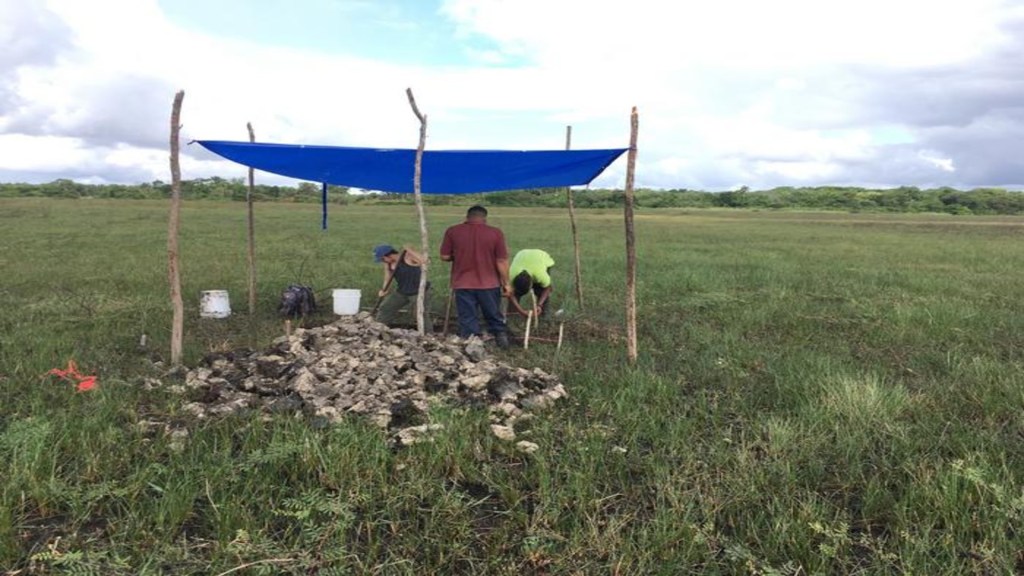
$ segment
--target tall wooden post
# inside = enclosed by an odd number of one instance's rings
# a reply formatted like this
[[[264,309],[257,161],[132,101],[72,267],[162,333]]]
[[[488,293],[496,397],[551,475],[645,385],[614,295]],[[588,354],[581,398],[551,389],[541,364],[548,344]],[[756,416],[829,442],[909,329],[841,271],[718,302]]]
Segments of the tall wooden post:
[[[256,275],[254,245],[254,210],[253,206],[254,184],[254,169],[250,167],[248,171],[247,210],[248,221],[247,222],[247,247],[248,269],[248,298],[249,312],[250,316],[255,315],[256,303]],[[251,122],[247,122],[247,128],[250,142],[254,144],[255,140],[254,132]]]
[[[581,272],[581,266],[580,245],[574,207],[573,191],[571,187],[567,187],[566,190],[568,207],[570,219],[574,250],[574,272],[575,292],[579,308],[582,311],[584,307],[583,296]],[[572,129],[571,125],[566,127],[566,150],[571,150],[571,137]]]
[[[180,114],[184,91],[178,91],[174,98],[170,123],[170,146],[171,194],[171,205],[169,218],[167,252],[168,250],[168,274],[171,302],[173,309],[171,344],[171,366],[180,366],[182,353],[183,325],[184,310],[181,289],[178,238],[181,197],[181,179],[179,157]]]
[[[427,117],[420,112],[416,104],[411,88],[407,88],[407,97],[414,113],[420,123],[419,141],[415,157],[414,172],[414,198],[420,226],[422,262],[416,309],[417,330],[421,334],[426,334],[425,303],[425,295],[428,275],[429,247],[427,227],[421,192],[422,160],[425,144],[427,125]]]
[[[638,123],[638,114],[635,105],[631,113],[631,126],[630,145],[628,151],[624,206],[626,257],[626,316],[627,350],[629,362],[634,365],[638,357],[637,343],[636,310],[636,258],[633,209],[634,205],[634,179],[637,149]]]

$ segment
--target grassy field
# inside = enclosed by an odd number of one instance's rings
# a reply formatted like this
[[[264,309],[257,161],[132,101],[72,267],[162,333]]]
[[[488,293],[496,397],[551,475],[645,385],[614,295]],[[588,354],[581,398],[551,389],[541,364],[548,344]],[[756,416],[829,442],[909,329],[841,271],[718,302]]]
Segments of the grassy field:
[[[637,214],[640,363],[627,368],[622,340],[624,256],[621,213],[590,211],[581,214],[586,310],[570,302],[571,246],[567,216],[558,210],[495,209],[490,220],[504,229],[511,248],[544,247],[558,260],[556,304],[567,308],[567,343],[560,355],[542,343],[503,355],[512,362],[553,370],[563,377],[571,399],[536,419],[523,437],[542,446],[527,456],[489,435],[485,413],[468,409],[439,411],[431,417],[447,426],[433,443],[392,451],[377,431],[360,421],[321,429],[289,416],[193,422],[181,411],[182,397],[144,382],[164,373],[152,363],[167,354],[170,317],[166,283],[166,213],[164,202],[12,199],[0,201],[0,564],[8,573],[185,574],[1005,574],[1024,572],[1024,218],[711,211],[645,211]],[[365,308],[381,277],[369,254],[377,242],[419,243],[412,207],[332,207],[329,231],[320,231],[316,205],[258,204],[259,311],[246,314],[244,204],[185,202],[182,235],[187,364],[209,351],[264,346],[282,330],[274,309],[282,287],[298,280],[318,289],[362,288]],[[235,314],[223,321],[198,319],[198,292],[207,289],[229,289]],[[72,360],[99,377],[99,388],[84,394],[43,374]],[[428,213],[435,247],[445,227],[461,220],[462,208],[437,208]],[[139,428],[149,418],[190,430],[186,441]],[[431,277],[443,295],[448,271],[439,266]],[[320,292],[326,310],[313,321],[330,321],[329,293]]]

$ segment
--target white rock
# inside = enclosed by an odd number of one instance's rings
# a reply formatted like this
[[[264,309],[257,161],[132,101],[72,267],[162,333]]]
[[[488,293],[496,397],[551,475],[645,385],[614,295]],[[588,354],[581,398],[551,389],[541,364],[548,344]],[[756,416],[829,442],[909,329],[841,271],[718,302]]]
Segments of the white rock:
[[[187,443],[189,436],[189,431],[185,428],[178,428],[169,431],[168,435],[170,436],[169,449],[177,453],[181,453],[184,449]]]
[[[387,428],[390,423],[391,419],[391,415],[390,411],[381,411],[383,412],[378,412],[371,417],[371,421],[377,426],[381,428]]]
[[[465,377],[460,380],[460,384],[470,390],[484,390],[491,379],[491,374],[484,373],[473,376]]]
[[[492,424],[491,427],[492,433],[498,438],[502,440],[510,441],[515,439],[515,430],[510,426],[496,424]]]
[[[288,385],[292,389],[300,393],[305,394],[312,393],[319,381],[319,379],[310,371],[306,369],[301,369],[298,374],[292,378]]]
[[[507,416],[516,416],[522,413],[522,410],[514,404],[508,402],[504,402],[493,407],[494,411]]]
[[[398,433],[398,439],[402,444],[407,445],[425,441],[433,441],[432,433],[442,430],[444,426],[440,424],[429,424],[425,425],[414,426],[400,430]]]
[[[327,405],[316,407],[315,414],[317,416],[323,417],[331,421],[336,421],[340,419],[341,415],[337,408],[333,406]]]
[[[523,453],[530,454],[538,450],[539,449],[539,445],[535,443],[527,441],[520,441],[516,443],[516,449]]]

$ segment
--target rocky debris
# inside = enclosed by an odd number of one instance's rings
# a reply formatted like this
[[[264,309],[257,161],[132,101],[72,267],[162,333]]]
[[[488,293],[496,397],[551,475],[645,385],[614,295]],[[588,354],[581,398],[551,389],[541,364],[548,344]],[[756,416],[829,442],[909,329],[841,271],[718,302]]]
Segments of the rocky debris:
[[[388,432],[396,443],[409,444],[426,439],[441,426],[427,423],[430,404],[444,402],[488,408],[494,434],[507,441],[515,440],[515,424],[530,417],[530,412],[546,407],[567,394],[557,377],[537,369],[517,368],[490,358],[480,339],[441,338],[401,329],[390,329],[363,313],[320,327],[299,330],[274,340],[270,349],[258,352],[244,350],[206,356],[204,364],[186,372],[185,389],[197,399],[182,408],[199,419],[253,410],[268,413],[299,413],[333,422],[354,414],[364,416]]]

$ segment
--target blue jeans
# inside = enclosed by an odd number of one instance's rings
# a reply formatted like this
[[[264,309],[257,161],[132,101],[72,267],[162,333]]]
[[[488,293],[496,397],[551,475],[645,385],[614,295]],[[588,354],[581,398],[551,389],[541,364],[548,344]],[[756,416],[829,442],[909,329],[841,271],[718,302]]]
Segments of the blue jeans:
[[[490,332],[495,335],[506,331],[506,325],[500,310],[501,288],[492,289],[455,289],[455,295],[459,328],[459,336],[466,338],[472,335],[481,335],[478,312],[482,312]]]

